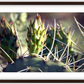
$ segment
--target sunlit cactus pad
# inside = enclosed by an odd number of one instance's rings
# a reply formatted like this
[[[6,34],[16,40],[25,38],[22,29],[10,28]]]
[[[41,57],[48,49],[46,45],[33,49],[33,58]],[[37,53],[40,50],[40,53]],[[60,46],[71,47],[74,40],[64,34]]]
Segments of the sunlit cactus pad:
[[[44,20],[42,23],[40,15],[37,14],[34,20],[34,21],[33,23],[30,19],[30,24],[28,28],[27,37],[26,42],[27,40],[28,45],[29,53],[31,56],[34,56],[34,54],[39,54],[39,53],[41,50],[45,45],[45,43],[44,43],[46,40],[47,35],[46,34],[47,29],[45,29]]]
[[[3,15],[2,20],[0,21],[0,45],[2,49],[4,49],[6,52],[13,59],[16,58],[16,55],[12,51],[17,52],[18,47],[16,41],[17,41],[17,37],[14,28],[13,28],[13,23],[12,22],[9,24],[6,19]],[[1,53],[3,57],[9,62],[10,60],[3,51]],[[11,51],[11,50],[13,50]]]
[[[47,62],[43,61],[43,59],[39,57],[33,57],[29,56],[29,57],[22,59],[20,58],[14,61],[16,62],[13,64],[9,63],[8,65],[4,70],[4,72],[17,72],[24,69],[28,66],[29,67],[31,67],[29,71],[30,72],[69,72],[73,71],[69,68],[70,67],[61,62],[54,62],[50,60]],[[39,69],[40,69],[40,70],[39,71]]]

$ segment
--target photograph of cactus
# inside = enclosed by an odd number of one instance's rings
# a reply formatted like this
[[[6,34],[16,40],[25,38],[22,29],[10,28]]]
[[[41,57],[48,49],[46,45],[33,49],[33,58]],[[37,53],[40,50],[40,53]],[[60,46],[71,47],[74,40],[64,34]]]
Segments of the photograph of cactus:
[[[20,13],[15,13],[15,12],[13,13],[0,13],[0,72],[83,72],[84,70],[84,48],[83,50],[84,44],[84,32],[83,34],[84,28],[84,13],[51,13],[53,12],[47,13],[28,13],[24,12]]]

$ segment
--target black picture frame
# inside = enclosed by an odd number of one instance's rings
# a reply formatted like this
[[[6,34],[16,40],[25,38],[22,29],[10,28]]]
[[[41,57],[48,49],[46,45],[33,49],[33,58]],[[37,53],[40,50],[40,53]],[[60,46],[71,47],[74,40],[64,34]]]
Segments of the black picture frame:
[[[72,79],[68,80],[42,80],[44,79],[40,80],[14,80],[16,79],[12,80],[7,80],[3,79],[5,80],[0,80],[0,83],[84,83],[84,80],[70,80]],[[84,5],[84,2],[0,2],[0,5]]]
[[[84,80],[0,80],[0,83],[84,83]]]
[[[84,2],[0,2],[0,5],[84,5]]]

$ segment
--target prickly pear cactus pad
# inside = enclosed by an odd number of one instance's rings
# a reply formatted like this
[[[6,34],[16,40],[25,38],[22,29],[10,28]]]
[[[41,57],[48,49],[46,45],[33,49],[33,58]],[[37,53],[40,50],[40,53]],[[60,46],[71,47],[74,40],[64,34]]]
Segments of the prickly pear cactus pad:
[[[13,28],[13,23],[12,22],[9,24],[6,19],[3,15],[2,20],[0,21],[0,47],[3,48],[6,52],[12,59],[16,58],[16,55],[12,51],[14,51],[17,52],[18,47],[16,41],[17,41],[17,37],[14,28]],[[11,60],[8,58],[3,51],[1,53],[3,57],[9,62]],[[11,51],[11,50],[13,50]]]
[[[61,24],[57,24],[56,29],[56,38],[54,38],[62,42],[67,44],[68,42],[68,36],[70,36],[70,32],[66,33],[65,33]],[[49,30],[48,33],[48,38],[52,43],[54,32],[54,27],[50,24]],[[57,41],[55,41],[55,45],[60,45],[60,48],[63,48],[62,43],[61,43]],[[68,43],[71,44],[71,43],[72,42]],[[48,40],[48,42],[49,42],[49,41]]]
[[[60,50],[64,50],[66,46],[68,43],[69,42],[69,52],[71,55],[71,59],[72,57],[72,60],[74,55],[75,57],[73,49],[72,47],[73,45],[71,41],[71,40],[68,39],[71,38],[70,32],[70,28],[66,31],[64,31],[64,27],[62,26],[61,22],[60,22],[56,24],[56,30],[55,41],[53,49],[53,52],[55,52],[56,45],[58,48],[58,52]],[[50,24],[48,32],[48,38],[47,36],[46,46],[50,49],[53,41],[54,33],[54,26],[53,28],[52,24]],[[59,54],[59,58],[62,53],[61,51]],[[45,53],[49,51],[44,51]],[[65,50],[67,51],[67,49]],[[66,53],[67,53],[68,52],[66,52]],[[75,58],[75,59],[76,59],[77,58]]]
[[[47,62],[45,62],[42,58],[38,57],[34,57],[28,56],[27,58],[21,59],[22,58],[16,59],[14,64],[9,63],[9,64],[4,70],[4,72],[26,72],[24,71],[33,72],[73,72],[73,70],[71,70],[71,68],[63,63],[61,62],[54,62],[50,60]],[[27,68],[28,67],[30,68]]]
[[[34,54],[39,54],[39,53],[41,50],[45,45],[46,37],[47,37],[46,33],[47,29],[45,29],[45,25],[43,20],[42,22],[41,19],[40,15],[37,14],[33,22],[30,20],[30,24],[28,28],[27,37],[26,41],[27,41],[29,52],[30,56],[34,56]]]

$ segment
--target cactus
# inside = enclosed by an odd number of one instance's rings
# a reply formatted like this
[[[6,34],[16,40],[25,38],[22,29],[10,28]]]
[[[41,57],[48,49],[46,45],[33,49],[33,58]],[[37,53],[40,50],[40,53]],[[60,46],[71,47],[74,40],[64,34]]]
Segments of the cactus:
[[[16,52],[17,52],[18,46],[17,45],[17,41],[16,43],[17,39],[16,33],[13,27],[13,23],[12,22],[9,24],[4,16],[3,16],[1,21],[0,22],[0,45],[6,52],[6,54],[7,52],[9,56],[13,59],[17,58],[16,57],[16,56],[11,50],[15,51]],[[5,55],[3,51],[1,53],[4,58],[9,62],[10,62],[10,59]]]
[[[42,23],[40,15],[37,14],[35,18],[33,24],[31,20],[30,19],[30,23],[27,34],[27,39],[26,39],[28,46],[30,56],[35,56],[32,54],[39,54],[39,53],[41,50],[46,44],[45,43],[47,35],[46,34],[47,29],[45,29],[44,20]]]
[[[47,43],[47,47],[50,49],[51,46],[50,46],[53,42],[53,38],[54,28],[55,27],[51,26],[51,30],[49,26],[48,37],[47,36],[47,29],[45,29],[44,22],[44,20],[42,23],[40,15],[37,14],[34,20],[34,21],[33,23],[30,19],[30,23],[27,34],[27,38],[26,40],[28,45],[29,53],[30,56],[22,58],[18,57],[20,58],[13,60],[16,62],[13,64],[9,63],[7,67],[2,71],[7,72],[21,72],[25,70],[29,72],[41,72],[39,71],[44,72],[72,72],[76,71],[69,67],[75,66],[74,65],[75,63],[71,61],[65,62],[67,63],[57,60],[53,60],[55,61],[50,60],[50,59],[46,61],[47,58],[44,56],[38,57],[40,56],[39,54],[41,50],[42,48],[43,50],[43,48],[46,44]],[[70,47],[72,43],[70,42],[68,37],[72,37],[70,36],[70,32],[66,33],[64,31],[61,25],[61,23],[59,23],[58,25],[57,23],[56,35],[55,39],[57,39],[67,44],[69,41],[69,45]],[[56,40],[54,46],[56,47],[57,45],[59,49],[60,46],[60,50],[62,47],[64,50],[65,46],[63,45],[61,45],[61,43],[57,41]],[[54,47],[53,50],[51,50],[52,55],[54,53],[54,49],[55,49]],[[71,47],[69,51],[71,53],[74,51],[70,50],[73,48]],[[60,27],[60,31],[58,31],[58,27]],[[2,32],[1,35],[3,36]],[[4,37],[6,37],[5,34]],[[43,52],[44,54],[46,53],[44,52]],[[16,33],[12,34],[13,35]],[[50,32],[50,36],[49,34]],[[49,42],[49,46],[48,44]],[[49,56],[51,56],[50,54]],[[47,41],[46,40],[47,38]],[[9,48],[8,49],[9,51]],[[69,59],[69,56],[68,57]]]
[[[42,48],[44,47],[47,36],[46,34],[47,30],[47,28],[46,30],[44,26],[44,22],[45,21],[41,22],[41,17],[37,14],[33,23],[32,23],[30,19],[30,23],[27,34],[27,40],[26,40],[28,45],[29,53],[30,56],[26,57],[28,58],[22,58],[24,59],[19,58],[15,60],[15,64],[12,64],[12,66],[9,62],[8,66],[4,69],[4,72],[15,72],[19,71],[20,72],[26,70],[28,70],[29,73],[29,71],[32,72],[41,72],[39,71],[44,72],[73,72],[73,70],[66,64],[60,61],[56,61],[48,60],[47,62],[45,57],[39,57],[34,55],[38,55]]]
[[[68,37],[70,37],[70,32],[66,33],[65,33],[61,24],[59,24],[61,23],[57,24],[56,29],[56,38],[54,38],[62,42],[63,42],[63,43],[61,43],[57,41],[55,41],[55,45],[54,45],[55,47],[57,44],[60,49],[63,48],[63,44],[64,43],[66,44],[68,43]],[[48,34],[48,38],[50,41],[51,43],[53,38],[54,27],[50,24],[51,26],[49,29]],[[71,42],[68,44],[71,45]],[[48,40],[47,42],[49,42]],[[50,45],[49,44],[49,46],[50,46]],[[61,47],[59,47],[59,46],[60,46]]]
[[[23,69],[23,71],[26,70],[24,71],[28,70],[28,72],[41,72],[39,71],[44,72],[73,72],[73,71],[70,67],[65,64],[61,62],[54,62],[50,60],[47,62],[45,62],[42,58],[38,57],[33,57],[29,56],[26,58],[22,59],[20,58],[15,60],[15,64],[9,64],[4,70],[4,72],[21,72]],[[28,69],[26,68],[29,67]]]
[[[67,45],[68,43],[69,42],[69,45],[70,47],[69,47],[69,53],[72,54],[72,57],[71,57],[73,59],[75,58],[76,61],[76,56],[74,56],[74,54],[73,54],[74,52],[72,47],[73,46],[71,40],[69,41],[69,38],[71,38],[71,35],[70,35],[70,27],[69,30],[66,32],[64,30],[60,21],[59,24],[58,23],[56,24],[56,36],[55,36],[55,43],[54,43],[54,48],[53,48],[53,51],[55,51],[56,46],[58,46],[58,49],[61,50],[62,49],[64,50],[65,49],[65,45]],[[48,30],[48,37],[47,38],[46,44],[48,48],[50,49],[51,45],[52,45],[52,41],[53,41],[54,27],[50,23],[49,30]],[[59,53],[59,57],[60,57],[60,54],[63,54],[61,52]],[[48,51],[44,51],[44,53],[48,52]],[[54,59],[51,57],[51,58]],[[64,44],[66,44],[64,45]],[[73,58],[73,57],[75,57]],[[67,52],[66,52],[67,53]]]

